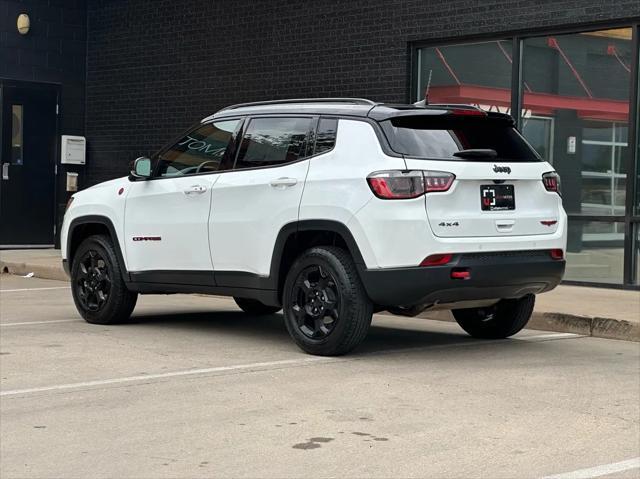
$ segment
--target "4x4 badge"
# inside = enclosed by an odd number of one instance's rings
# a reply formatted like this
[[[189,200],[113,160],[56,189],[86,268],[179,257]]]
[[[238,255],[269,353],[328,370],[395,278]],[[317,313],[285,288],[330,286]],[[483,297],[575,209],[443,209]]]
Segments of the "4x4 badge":
[[[494,165],[493,170],[494,172],[499,173],[505,173],[510,174],[511,172],[511,168],[508,166],[502,166]]]

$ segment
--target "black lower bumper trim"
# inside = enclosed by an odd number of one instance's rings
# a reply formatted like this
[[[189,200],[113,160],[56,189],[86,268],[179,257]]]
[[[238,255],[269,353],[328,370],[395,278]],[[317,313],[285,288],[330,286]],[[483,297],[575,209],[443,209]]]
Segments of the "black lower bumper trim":
[[[384,269],[360,269],[360,275],[370,299],[376,304],[384,306],[409,306],[491,299],[518,298],[528,294],[536,294],[548,291],[556,287],[561,281],[565,268],[565,260],[553,260],[547,250],[536,251],[457,254],[446,266],[417,267]],[[451,270],[464,270],[470,273],[469,279],[451,279]]]

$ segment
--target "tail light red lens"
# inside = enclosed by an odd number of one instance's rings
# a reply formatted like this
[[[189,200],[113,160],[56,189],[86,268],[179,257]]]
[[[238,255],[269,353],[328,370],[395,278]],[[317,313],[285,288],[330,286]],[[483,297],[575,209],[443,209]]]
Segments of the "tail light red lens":
[[[431,171],[424,171],[424,180],[425,190],[427,193],[432,192],[444,192],[449,190],[453,183],[455,177],[452,173]]]
[[[443,254],[434,254],[427,257],[420,263],[420,266],[440,266],[445,265],[451,262],[453,255],[449,253]]]
[[[451,173],[445,172],[415,170],[409,171],[391,170],[372,173],[367,177],[367,181],[373,193],[378,197],[384,199],[407,199],[416,198],[426,193],[433,192],[443,192],[449,190],[456,176]]]
[[[385,171],[374,173],[369,176],[367,180],[374,194],[380,198],[387,199],[406,199],[418,197],[425,193],[423,176],[421,171]]]
[[[550,255],[553,260],[562,260],[564,257],[563,250],[561,249],[551,249],[550,251]]]
[[[561,194],[560,183],[560,176],[555,172],[549,172],[542,175],[542,181],[544,186],[547,191],[553,192]]]

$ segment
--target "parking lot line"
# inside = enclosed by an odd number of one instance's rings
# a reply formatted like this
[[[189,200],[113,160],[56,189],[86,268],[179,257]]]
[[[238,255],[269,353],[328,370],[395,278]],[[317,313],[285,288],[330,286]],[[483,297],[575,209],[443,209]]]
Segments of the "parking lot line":
[[[204,374],[212,373],[258,369],[268,367],[275,367],[291,365],[299,365],[311,363],[326,362],[331,362],[339,359],[323,357],[304,357],[304,358],[252,363],[246,364],[205,368],[193,369],[153,374],[133,376],[64,384],[50,386],[4,391],[0,392],[0,396],[12,396],[37,392],[74,389],[86,387],[98,386],[122,383],[144,381],[174,377]]]
[[[634,469],[640,468],[640,457],[614,463],[606,464],[589,468],[544,477],[541,479],[587,479],[599,477],[606,475],[622,472]]]
[[[70,289],[70,286],[62,286],[58,287],[49,287],[33,288],[29,288],[7,289],[0,289],[0,293],[15,292],[35,291],[52,290]]]
[[[307,364],[354,361],[363,359],[363,356],[354,356],[350,357],[307,357],[283,360],[206,368],[192,369],[161,373],[105,379],[21,389],[14,390],[0,391],[0,397],[15,396],[33,393],[53,391],[79,389],[88,387],[137,382],[146,382],[150,380],[224,372],[259,370],[263,368],[287,366],[299,366]],[[464,342],[431,346],[408,348],[404,348],[382,351],[365,355],[364,357],[376,356],[386,354],[408,353],[415,351],[441,349],[456,347],[478,346],[487,344],[504,342],[503,340],[485,341],[477,341],[469,340]],[[577,338],[582,336],[566,333],[552,333],[513,339],[523,341],[544,341],[552,339],[562,339]]]
[[[583,335],[572,333],[545,333],[547,334],[531,335],[511,338],[516,339],[523,341],[536,341],[543,340],[566,339],[580,337],[586,337]]]
[[[81,319],[63,319],[61,320],[37,321],[18,322],[10,323],[0,323],[0,327],[18,326],[27,325],[51,324],[53,323],[76,322],[85,321]]]

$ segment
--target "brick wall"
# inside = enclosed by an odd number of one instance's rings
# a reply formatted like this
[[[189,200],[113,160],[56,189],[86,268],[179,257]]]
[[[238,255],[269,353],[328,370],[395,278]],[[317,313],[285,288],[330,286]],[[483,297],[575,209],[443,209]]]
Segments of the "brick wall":
[[[87,114],[86,129],[90,147],[89,183],[125,174],[130,161],[141,154],[149,154],[192,123],[229,103],[288,97],[319,96],[360,96],[382,101],[406,101],[408,97],[408,43],[414,41],[572,25],[640,16],[640,3],[636,0],[417,0],[406,1],[392,0],[341,1],[337,0],[294,1],[254,0],[136,0],[126,1],[88,0]]]
[[[84,134],[84,97],[86,50],[86,8],[84,0],[34,0],[28,1],[0,0],[0,78],[30,81],[57,83],[61,85],[61,126],[62,134]],[[19,35],[16,26],[16,21],[19,14],[24,12],[30,16],[31,28],[28,35]]]
[[[0,79],[53,83],[60,85],[60,134],[84,135],[85,117],[86,18],[86,6],[84,0],[0,0]],[[65,192],[66,170],[80,172],[80,183],[84,184],[83,167],[59,167],[57,186],[57,222],[61,223],[65,204],[69,195]],[[31,27],[28,35],[20,35],[17,30],[16,23],[19,13],[27,13],[30,18]]]

